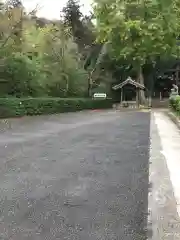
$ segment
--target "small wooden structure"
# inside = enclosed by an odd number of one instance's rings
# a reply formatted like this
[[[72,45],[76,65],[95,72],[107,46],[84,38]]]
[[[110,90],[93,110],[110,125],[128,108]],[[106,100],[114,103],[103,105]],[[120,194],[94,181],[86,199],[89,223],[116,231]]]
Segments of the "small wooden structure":
[[[124,95],[123,88],[125,86],[130,84],[131,85],[135,87],[136,89],[136,101],[131,103],[133,103],[133,105],[136,104],[134,105],[139,106],[140,100],[140,90],[145,90],[145,86],[131,79],[131,77],[128,77],[126,80],[119,84],[112,87],[114,91],[115,90],[121,89],[121,102],[119,102],[123,105],[124,105],[123,102]],[[129,106],[128,102],[127,103]]]

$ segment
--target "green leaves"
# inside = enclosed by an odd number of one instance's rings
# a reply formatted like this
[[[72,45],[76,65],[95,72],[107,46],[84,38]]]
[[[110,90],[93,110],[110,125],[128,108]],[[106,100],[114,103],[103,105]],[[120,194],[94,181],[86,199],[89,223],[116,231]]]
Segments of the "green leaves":
[[[105,1],[96,0],[96,5],[95,12],[97,19],[97,27],[99,31],[99,35],[100,41],[104,42],[107,41],[111,43],[117,58],[131,59],[134,63],[138,61],[142,66],[147,58],[155,59],[157,55],[175,55],[179,53],[176,42],[176,38],[180,29],[179,27],[180,17],[180,9],[178,8],[176,0],[150,0],[146,1],[144,0],[140,1],[130,0],[126,1],[120,0],[117,1],[113,0],[103,0]]]
[[[0,43],[1,47],[0,52],[0,60],[3,59],[0,69],[2,79],[6,80],[6,86],[1,92],[1,94],[5,95],[9,94],[15,96],[40,96],[45,95],[61,97],[76,96],[85,96],[87,89],[87,72],[83,69],[83,65],[77,44],[75,42],[71,33],[66,25],[59,21],[53,23],[50,21],[46,20],[43,26],[40,27],[35,20],[25,16],[21,20],[21,24],[20,35],[14,37],[13,33],[11,34],[14,24],[15,26],[15,20],[8,21],[8,11],[5,10],[2,15],[0,12],[1,25],[0,34]],[[19,37],[21,35],[21,41],[16,41]],[[16,12],[12,12],[17,16]]]
[[[73,112],[88,109],[103,109],[112,108],[112,103],[111,99],[101,100],[103,99],[92,100],[94,99],[78,98],[63,98],[20,98],[22,99],[16,98],[0,98],[0,118],[7,118],[20,116],[31,115],[44,115],[58,113],[69,112]]]

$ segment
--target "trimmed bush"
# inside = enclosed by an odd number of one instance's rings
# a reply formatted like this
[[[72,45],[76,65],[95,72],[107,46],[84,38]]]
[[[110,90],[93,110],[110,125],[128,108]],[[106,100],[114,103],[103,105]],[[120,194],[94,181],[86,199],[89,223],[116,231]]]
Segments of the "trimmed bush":
[[[72,99],[64,98],[66,99],[58,98],[0,98],[0,118],[5,118],[22,116],[29,115],[41,115],[58,113],[69,112],[84,110],[93,109],[104,109],[111,108],[112,106],[112,101],[109,99],[104,100],[82,99]]]
[[[179,96],[174,96],[170,98],[169,102],[170,106],[170,108],[178,114],[180,115],[180,96],[178,95]]]

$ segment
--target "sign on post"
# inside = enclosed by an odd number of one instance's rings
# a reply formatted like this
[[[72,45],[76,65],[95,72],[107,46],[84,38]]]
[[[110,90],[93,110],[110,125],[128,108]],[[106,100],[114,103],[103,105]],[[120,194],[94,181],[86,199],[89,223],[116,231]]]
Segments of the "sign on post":
[[[106,99],[107,95],[106,93],[94,93],[93,98],[101,98]]]

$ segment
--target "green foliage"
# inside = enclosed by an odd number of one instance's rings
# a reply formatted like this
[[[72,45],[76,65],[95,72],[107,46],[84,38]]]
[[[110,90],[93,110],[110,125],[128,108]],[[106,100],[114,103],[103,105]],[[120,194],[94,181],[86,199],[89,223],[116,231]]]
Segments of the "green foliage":
[[[125,80],[128,75],[133,75],[133,78],[140,76],[144,73],[151,72],[153,62],[156,62],[156,69],[163,69],[162,60],[167,63],[167,59],[175,59],[174,55],[178,55],[178,48],[176,45],[176,38],[179,32],[179,15],[178,1],[146,0],[138,2],[134,0],[123,1],[107,0],[104,1],[96,0],[95,13],[97,17],[97,27],[93,26],[91,17],[83,16],[80,10],[80,6],[79,1],[73,0],[69,0],[63,11],[63,19],[60,21],[50,21],[46,19],[38,19],[36,15],[36,11],[28,15],[19,0],[8,1],[8,6],[1,4],[0,19],[1,23],[0,30],[0,96],[29,97],[58,97],[62,98],[91,96],[96,91],[106,92],[110,97],[111,93],[111,85]],[[95,42],[97,33],[100,43]],[[141,74],[138,75],[135,66]]]
[[[20,53],[16,53],[6,58],[5,62],[3,67],[1,67],[1,78],[6,79],[7,85],[7,90],[6,94],[18,97],[29,96],[39,96],[42,90],[38,81],[40,80],[41,76],[40,72],[38,70],[37,62],[35,61],[30,60],[26,55]]]
[[[87,46],[91,46],[94,41],[95,41],[95,37],[92,30],[92,26],[91,19],[87,17],[84,17],[80,10],[80,4],[78,0],[68,0],[67,4],[66,5],[63,10],[63,14],[65,26],[68,26],[70,29],[73,37],[78,46],[80,51],[84,54],[86,52],[85,49]]]
[[[80,10],[80,5],[78,1],[74,0],[69,0],[63,11],[63,20],[59,21],[50,21],[46,19],[38,19],[36,16],[36,10],[29,14],[25,13],[20,0],[10,1],[6,4],[1,6],[0,18],[1,22],[0,31],[0,96],[30,97],[45,96],[54,97],[86,97],[89,89],[90,80],[89,76],[91,76],[91,87],[93,88],[99,85],[101,81],[104,81],[104,74],[99,63],[103,62],[102,53],[105,49],[94,43],[95,39],[95,28],[91,21],[91,17],[83,16]],[[90,55],[90,65],[86,69],[84,61]],[[102,84],[107,92],[106,84]]]
[[[20,98],[22,99],[16,98],[0,98],[0,114],[1,118],[15,117],[19,116],[30,115],[35,115],[50,114],[67,112],[71,112],[88,109],[102,109],[111,108],[112,106],[112,102],[110,99],[104,100],[96,100],[81,98],[73,99],[51,98]]]
[[[179,58],[180,46],[176,43],[179,36],[180,28],[180,5],[178,0],[141,0],[143,1],[129,0],[125,1],[123,0],[95,0],[94,8],[97,21],[98,36],[97,41],[103,44],[107,44],[110,46],[108,54],[118,62],[122,61],[126,62],[124,68],[121,72],[122,80],[128,71],[124,71],[126,67],[130,66],[131,71],[133,67],[135,79],[140,83],[145,85],[148,90],[148,95],[152,94],[153,84],[153,76],[157,69],[157,63],[162,61],[174,58]],[[145,96],[143,91],[140,91],[140,101],[143,106],[146,102]],[[129,71],[127,75],[131,75]],[[144,76],[146,73],[146,79]]]
[[[106,0],[104,1],[96,0],[95,10],[97,18],[97,27],[99,31],[99,41],[112,43],[112,54],[117,58],[122,58],[127,59],[132,62],[134,66],[142,65],[146,63],[147,58],[154,62],[157,56],[175,56],[179,55],[179,48],[176,43],[180,28],[179,27],[180,10],[178,6],[178,2],[176,0],[170,1],[159,0],[155,1],[151,0],[145,1],[127,0],[129,1],[117,0],[119,1],[111,0]]]
[[[28,19],[29,20],[24,21],[24,28],[22,32],[23,38],[21,46],[21,51],[16,47],[16,43],[10,37],[4,48],[0,49],[0,65],[1,79],[6,81],[5,87],[1,88],[1,95],[11,95],[19,97],[26,96],[42,96],[63,97],[74,96],[85,97],[87,90],[87,73],[84,69],[80,54],[77,46],[67,28],[60,24],[55,25],[48,24],[43,27],[36,27],[32,21]]]
[[[173,111],[175,111],[179,116],[180,114],[180,96],[174,96],[170,98],[169,103],[170,106]]]

